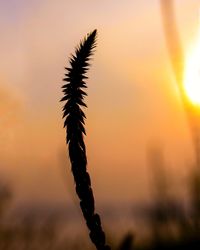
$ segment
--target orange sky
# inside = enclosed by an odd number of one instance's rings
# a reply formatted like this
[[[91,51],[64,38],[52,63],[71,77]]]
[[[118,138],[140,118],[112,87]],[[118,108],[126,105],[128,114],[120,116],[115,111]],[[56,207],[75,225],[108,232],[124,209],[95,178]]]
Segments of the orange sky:
[[[68,62],[68,57],[83,36],[94,29],[98,28],[98,45],[89,74],[87,103],[88,105],[86,126],[88,135],[86,139],[89,164],[89,170],[92,176],[95,193],[100,201],[117,200],[130,201],[148,197],[148,165],[146,159],[146,152],[149,144],[157,142],[163,146],[169,166],[174,176],[177,171],[185,178],[188,168],[187,164],[192,158],[191,143],[184,114],[176,91],[174,79],[168,58],[160,17],[159,1],[153,0],[121,1],[67,0],[52,1],[48,0],[32,1],[17,0],[9,1],[3,0],[0,4],[0,29],[2,36],[0,46],[0,95],[1,99],[0,142],[1,170],[8,180],[13,181],[16,193],[20,199],[43,199],[70,200],[73,196],[72,178],[69,172],[69,163],[65,156],[65,132],[62,128],[60,96],[64,68]],[[199,0],[176,0],[176,8],[179,27],[184,48],[187,48],[195,35],[199,18]],[[67,172],[65,177],[65,167]]]

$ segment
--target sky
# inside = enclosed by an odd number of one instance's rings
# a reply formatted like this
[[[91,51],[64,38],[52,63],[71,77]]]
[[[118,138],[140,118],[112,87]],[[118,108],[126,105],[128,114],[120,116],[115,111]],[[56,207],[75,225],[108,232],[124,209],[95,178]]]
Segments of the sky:
[[[17,199],[23,201],[50,201],[67,202],[74,199],[73,183],[65,140],[65,133],[61,116],[62,104],[58,102],[62,96],[61,87],[63,78],[70,54],[74,52],[75,47],[86,34],[96,28],[98,32],[98,38],[96,50],[89,73],[87,105],[86,138],[88,161],[88,169],[91,174],[94,191],[99,202],[131,202],[149,199],[150,195],[149,190],[150,169],[148,159],[148,151],[152,145],[159,145],[163,150],[166,158],[167,170],[172,179],[180,178],[175,184],[178,189],[186,179],[193,158],[192,145],[187,123],[177,90],[166,47],[162,26],[159,4],[159,0],[137,0],[133,1],[95,0],[39,0],[0,0],[0,30],[1,34],[0,49],[0,155],[1,159],[0,174],[13,186]],[[175,0],[177,20],[183,46],[186,52],[198,29],[200,0]]]

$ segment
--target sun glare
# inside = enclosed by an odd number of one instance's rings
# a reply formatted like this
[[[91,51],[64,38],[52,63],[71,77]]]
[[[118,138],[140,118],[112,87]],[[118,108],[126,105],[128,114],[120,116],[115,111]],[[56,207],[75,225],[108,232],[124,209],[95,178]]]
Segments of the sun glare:
[[[184,74],[184,88],[187,96],[190,101],[196,106],[200,106],[200,31],[197,38],[192,48],[189,52],[186,57],[185,67]]]

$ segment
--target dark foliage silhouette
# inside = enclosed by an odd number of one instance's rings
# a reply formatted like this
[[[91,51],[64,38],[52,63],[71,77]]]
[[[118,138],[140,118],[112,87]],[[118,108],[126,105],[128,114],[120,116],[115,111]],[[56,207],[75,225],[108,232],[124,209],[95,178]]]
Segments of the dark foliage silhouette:
[[[66,141],[68,145],[71,164],[73,174],[76,186],[76,192],[80,200],[80,206],[87,225],[90,231],[90,238],[98,250],[106,249],[110,249],[110,247],[106,245],[105,234],[102,229],[99,215],[95,213],[95,203],[89,175],[87,171],[87,161],[86,150],[83,136],[86,134],[84,124],[85,115],[81,108],[81,107],[87,107],[84,101],[84,98],[87,94],[83,89],[87,88],[85,81],[88,78],[85,74],[90,66],[89,61],[90,58],[93,54],[94,49],[96,46],[96,41],[97,31],[95,30],[85,38],[75,50],[75,55],[72,55],[69,61],[71,68],[66,68],[67,72],[64,79],[67,83],[62,86],[64,94],[64,97],[60,100],[66,102],[63,108],[64,127],[66,127],[67,136]]]
[[[133,244],[134,246],[134,235],[130,232],[126,234],[121,241],[118,248],[116,249],[119,250],[132,250],[134,249]]]

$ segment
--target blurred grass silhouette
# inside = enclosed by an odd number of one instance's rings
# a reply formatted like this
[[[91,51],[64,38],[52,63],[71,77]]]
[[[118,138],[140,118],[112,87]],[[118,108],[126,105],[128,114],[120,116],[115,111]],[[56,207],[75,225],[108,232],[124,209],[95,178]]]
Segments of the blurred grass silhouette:
[[[85,249],[89,249],[80,238],[78,242],[72,239],[71,236],[67,235],[63,229],[63,218],[57,213],[53,213],[46,211],[37,210],[33,207],[22,207],[20,213],[15,206],[13,210],[12,196],[14,196],[13,191],[8,185],[3,184],[2,186],[0,182],[0,249],[3,250],[34,250],[47,249],[51,250],[56,249],[60,250],[69,249],[80,249],[84,246]],[[65,224],[66,227],[66,221]]]
[[[153,151],[150,164],[153,164],[153,187],[154,193],[151,204],[145,205],[141,208],[140,212],[148,232],[148,236],[143,236],[141,232],[134,233],[130,231],[120,239],[113,237],[111,243],[112,248],[118,250],[145,249],[143,250],[160,249],[199,249],[200,245],[200,184],[199,177],[196,172],[192,173],[187,187],[189,196],[187,205],[183,200],[174,197],[170,195],[168,178],[163,166],[165,164],[162,155],[160,151]],[[12,198],[14,194],[9,186],[0,184],[0,249],[5,250],[29,249],[33,250],[48,249],[56,250],[73,249],[89,249],[94,249],[86,244],[83,238],[73,240],[70,234],[68,235],[63,231],[63,227],[67,222],[61,217],[57,214],[45,214],[30,208],[28,212],[17,216],[15,212],[9,213],[12,207]],[[165,179],[164,183],[161,179]],[[136,238],[140,238],[139,242]]]

